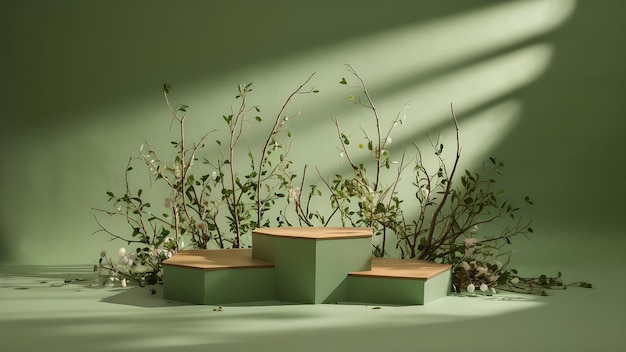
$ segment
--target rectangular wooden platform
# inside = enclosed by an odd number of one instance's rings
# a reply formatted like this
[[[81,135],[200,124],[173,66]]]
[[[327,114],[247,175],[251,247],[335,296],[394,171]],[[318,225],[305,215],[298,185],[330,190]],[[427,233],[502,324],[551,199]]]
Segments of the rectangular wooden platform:
[[[348,273],[348,296],[351,301],[384,304],[417,305],[424,305],[447,295],[450,290],[451,276],[450,265],[440,264],[412,259],[378,258],[372,258],[372,265],[371,270],[352,272]]]
[[[412,279],[421,279],[425,280],[433,278],[451,269],[451,265],[439,264],[422,260],[391,258],[372,258],[372,266],[371,270],[365,271],[352,272],[347,275],[351,276],[372,277],[405,278]]]
[[[199,269],[204,270],[220,270],[242,268],[273,268],[274,264],[262,260],[256,259],[252,257],[252,249],[226,249],[220,250],[216,249],[214,250],[187,250],[179,252],[174,256],[164,261],[163,264],[167,265]]]

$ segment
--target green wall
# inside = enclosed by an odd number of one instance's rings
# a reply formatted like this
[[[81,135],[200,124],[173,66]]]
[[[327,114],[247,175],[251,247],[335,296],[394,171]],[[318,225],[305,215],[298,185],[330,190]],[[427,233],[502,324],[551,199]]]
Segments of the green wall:
[[[314,71],[319,95],[298,97],[291,110],[301,109],[303,115],[291,125],[296,143],[291,154],[302,165],[317,166],[329,175],[346,170],[339,159],[330,116],[338,116],[357,136],[363,113],[345,99],[349,93],[336,83],[347,74],[343,65],[350,62],[366,81],[383,114],[391,119],[407,101],[407,123],[394,139],[395,148],[425,142],[426,130],[450,136],[449,103],[453,102],[461,124],[465,167],[472,167],[491,154],[507,162],[503,186],[514,200],[529,193],[537,204],[526,213],[535,220],[536,238],[520,241],[517,256],[522,264],[573,262],[589,254],[604,257],[594,244],[622,241],[625,188],[622,181],[625,122],[624,22],[620,17],[626,8],[624,1],[547,0],[506,2],[498,1],[234,1],[8,1],[0,2],[0,100],[2,125],[0,135],[0,262],[43,265],[91,263],[102,248],[112,250],[121,244],[109,242],[103,234],[90,236],[97,229],[91,208],[107,206],[105,191],[122,189],[124,165],[146,139],[159,148],[170,148],[169,116],[160,91],[164,81],[174,85],[172,100],[190,105],[190,139],[201,131],[221,127],[221,116],[233,107],[236,84],[254,82],[254,98],[268,118],[278,110],[286,95]],[[249,135],[251,144],[262,136],[255,131]]]

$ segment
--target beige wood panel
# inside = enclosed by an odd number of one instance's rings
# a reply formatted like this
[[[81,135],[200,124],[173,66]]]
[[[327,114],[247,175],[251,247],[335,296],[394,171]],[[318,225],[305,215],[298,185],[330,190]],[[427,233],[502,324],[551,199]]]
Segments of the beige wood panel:
[[[451,265],[439,264],[427,261],[411,259],[385,258],[372,258],[372,269],[367,271],[352,272],[348,275],[355,276],[382,277],[396,277],[420,279],[429,279],[451,269]]]
[[[252,258],[252,249],[224,249],[222,250],[186,250],[180,252],[163,262],[164,265],[169,265],[196,268],[204,270],[217,270],[237,268],[252,268],[275,267],[272,263]]]
[[[320,240],[331,239],[358,238],[371,237],[373,232],[371,228],[332,227],[283,227],[279,228],[260,228],[253,230],[253,234],[258,234],[283,237],[287,237],[309,239],[316,239]]]

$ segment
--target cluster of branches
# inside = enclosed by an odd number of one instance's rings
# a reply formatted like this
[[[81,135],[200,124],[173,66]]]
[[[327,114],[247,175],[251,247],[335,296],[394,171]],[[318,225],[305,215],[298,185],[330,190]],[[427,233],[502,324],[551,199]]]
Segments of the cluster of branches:
[[[283,144],[278,137],[282,134],[291,137],[286,125],[300,113],[285,115],[286,109],[297,94],[317,93],[316,88],[305,89],[314,75],[309,77],[288,96],[274,118],[264,142],[255,148],[247,146],[248,165],[240,167],[242,137],[252,124],[263,122],[259,106],[248,103],[251,84],[239,85],[237,90],[238,108],[222,117],[227,127],[226,139],[216,139],[219,154],[215,161],[199,156],[213,130],[202,135],[198,141],[190,144],[185,139],[185,124],[188,106],[181,104],[174,106],[169,101],[170,85],[163,86],[164,98],[180,137],[171,143],[176,151],[174,161],[167,163],[148,142],[141,146],[139,157],[130,159],[126,169],[125,188],[121,197],[107,191],[113,210],[95,209],[103,214],[123,218],[130,227],[130,233],[119,234],[109,229],[96,217],[100,232],[138,247],[131,257],[123,256],[130,267],[141,263],[145,273],[140,280],[156,281],[160,280],[161,262],[184,247],[183,239],[187,239],[194,248],[241,248],[246,246],[242,238],[256,227],[283,226],[327,226],[333,222],[346,226],[373,228],[377,240],[372,248],[375,256],[390,256],[389,242],[395,245],[395,252],[403,258],[413,258],[451,264],[454,290],[486,291],[498,285],[517,291],[536,293],[538,289],[564,286],[558,277],[521,278],[515,269],[509,268],[511,239],[518,236],[526,237],[534,231],[520,215],[522,209],[504,197],[504,191],[495,187],[504,163],[491,156],[477,171],[459,170],[461,152],[458,121],[452,104],[450,110],[455,132],[454,160],[450,162],[443,155],[444,146],[438,138],[428,137],[437,166],[432,170],[427,167],[421,149],[414,143],[414,158],[405,151],[395,160],[389,151],[394,129],[404,122],[405,105],[386,127],[363,80],[351,66],[346,66],[356,83],[359,94],[349,96],[349,100],[370,112],[373,134],[359,125],[363,138],[361,143],[352,143],[350,135],[344,131],[337,117],[332,118],[339,143],[339,155],[349,166],[349,173],[327,178],[318,171],[321,186],[305,183],[307,169],[305,165],[298,185],[289,156],[291,144]],[[165,211],[155,215],[150,203],[146,201],[142,189],[134,190],[128,179],[136,158],[149,169],[152,182],[164,184],[169,191],[163,205]],[[416,208],[399,195],[402,175],[411,172]],[[352,153],[354,145],[370,154],[371,162],[357,162]],[[329,208],[311,206],[313,198],[321,196],[328,191]],[[99,268],[115,273],[119,271],[109,258],[101,258]],[[273,208],[280,209],[274,223],[267,215]],[[533,204],[529,197],[524,197],[525,205]],[[348,80],[343,77],[339,83],[348,86]],[[204,165],[200,173],[195,165]],[[489,224],[489,232],[482,230]]]
[[[396,160],[391,158],[389,147],[394,129],[404,122],[405,105],[389,123],[386,127],[364,82],[351,65],[346,66],[357,83],[351,87],[360,90],[359,94],[349,96],[349,100],[371,112],[374,135],[359,125],[364,137],[358,148],[367,150],[372,159],[369,163],[357,162],[352,155],[352,142],[348,134],[344,132],[338,118],[333,118],[340,147],[340,157],[347,161],[351,172],[347,175],[336,174],[334,178],[327,179],[320,175],[326,189],[330,194],[330,214],[324,217],[317,211],[309,211],[308,205],[312,196],[322,194],[314,185],[308,195],[299,195],[294,202],[301,223],[310,224],[313,219],[327,226],[333,217],[338,217],[342,226],[357,226],[372,227],[379,241],[374,246],[373,253],[378,256],[389,256],[388,241],[395,242],[395,247],[402,258],[415,258],[453,264],[455,271],[463,261],[474,262],[478,255],[488,255],[491,261],[511,254],[506,248],[515,236],[526,236],[533,231],[529,221],[524,221],[519,214],[521,208],[505,199],[502,190],[495,188],[497,176],[505,164],[491,157],[477,173],[467,170],[459,176],[458,166],[461,155],[458,120],[451,104],[451,115],[456,134],[455,156],[451,166],[443,156],[443,144],[429,136],[433,154],[438,163],[438,168],[431,171],[426,167],[419,147],[413,143],[415,156],[409,161],[405,150]],[[405,209],[405,200],[398,193],[402,176],[412,164],[414,193],[419,209]],[[478,230],[485,224],[500,225],[496,233],[476,239]],[[496,285],[497,278],[495,273],[489,277],[489,285]],[[342,77],[340,83],[348,86],[348,80]],[[525,197],[524,202],[532,205],[530,198]],[[471,246],[466,245],[468,238],[473,242]],[[373,165],[373,171],[368,172],[367,167]]]
[[[189,143],[185,137],[188,105],[183,104],[173,105],[170,101],[171,85],[163,85],[163,96],[169,110],[179,138],[171,143],[175,150],[175,159],[170,163],[147,142],[140,147],[138,157],[130,158],[125,173],[125,187],[121,197],[108,190],[108,199],[114,209],[94,209],[99,212],[114,217],[121,217],[129,226],[129,232],[121,233],[112,230],[95,215],[95,220],[99,227],[96,232],[104,232],[113,240],[119,240],[138,247],[133,265],[141,265],[146,272],[153,273],[160,271],[162,261],[185,246],[184,241],[196,248],[240,248],[246,246],[241,237],[257,227],[270,225],[270,220],[263,217],[279,198],[285,198],[291,184],[289,168],[291,164],[288,157],[291,145],[282,143],[278,138],[282,134],[291,137],[291,133],[287,130],[288,123],[300,113],[286,115],[285,111],[297,94],[318,93],[315,88],[305,89],[312,78],[313,73],[287,97],[275,117],[262,146],[253,148],[247,144],[248,166],[240,166],[236,156],[240,152],[242,137],[252,124],[263,122],[259,105],[250,105],[247,98],[252,90],[252,83],[238,86],[236,98],[239,102],[238,108],[222,118],[227,127],[226,141],[216,140],[219,151],[217,161],[200,156],[200,150],[205,147],[208,137],[218,130],[211,130],[202,135],[196,142]],[[150,174],[150,183],[165,185],[169,192],[163,202],[163,211],[154,211],[143,190],[134,188],[129,179],[137,160],[146,166]],[[100,265],[113,272],[117,270],[110,260],[100,259]]]

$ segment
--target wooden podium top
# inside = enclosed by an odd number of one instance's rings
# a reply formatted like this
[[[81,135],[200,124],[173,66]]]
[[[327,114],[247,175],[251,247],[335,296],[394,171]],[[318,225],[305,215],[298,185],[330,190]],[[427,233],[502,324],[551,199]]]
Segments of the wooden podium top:
[[[298,238],[319,240],[336,239],[361,238],[372,237],[373,233],[372,228],[337,227],[281,227],[277,228],[258,228],[252,231],[252,235],[257,234],[282,237]]]
[[[270,268],[275,266],[271,263],[252,258],[252,249],[216,249],[214,250],[187,250],[181,251],[164,261],[163,264],[168,265],[195,268],[203,270],[217,270],[241,268]]]
[[[446,264],[439,264],[427,261],[412,259],[386,258],[373,258],[371,270],[366,271],[354,272],[349,273],[350,276],[377,277],[402,278],[417,279],[430,279],[446,271],[451,269],[451,266]]]

